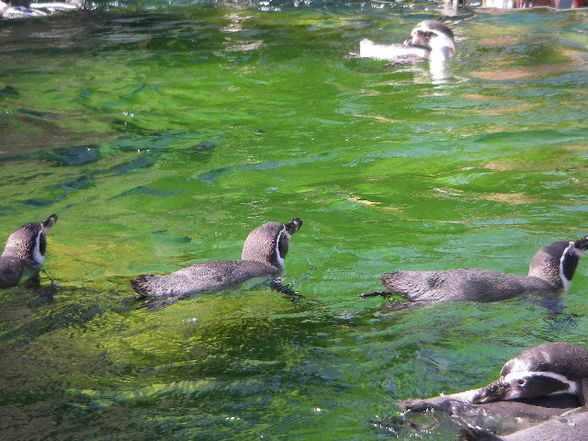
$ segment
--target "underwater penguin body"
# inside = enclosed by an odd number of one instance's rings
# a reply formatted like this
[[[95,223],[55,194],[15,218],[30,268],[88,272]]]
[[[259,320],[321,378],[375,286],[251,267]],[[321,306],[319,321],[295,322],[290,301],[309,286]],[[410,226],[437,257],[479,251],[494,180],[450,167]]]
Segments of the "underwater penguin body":
[[[241,260],[225,260],[205,262],[192,265],[167,275],[147,275],[139,276],[131,282],[135,291],[142,296],[157,298],[168,297],[172,299],[165,304],[171,304],[181,298],[194,294],[212,292],[235,287],[251,279],[262,277],[267,278],[275,278],[283,271],[286,255],[288,251],[291,235],[298,231],[302,224],[302,219],[296,218],[286,224],[271,222],[262,225],[251,232],[245,241]]]
[[[560,414],[534,426],[502,436],[498,436],[487,430],[477,427],[470,427],[462,431],[460,439],[464,441],[584,441],[588,440],[588,411],[585,407]]]
[[[57,222],[57,214],[53,214],[41,222],[34,222],[23,225],[9,236],[3,253],[0,259],[0,288],[6,288],[14,286],[27,279],[36,279],[45,259],[47,243],[46,239],[49,229]]]
[[[479,269],[464,268],[460,269],[436,271],[396,271],[384,274],[381,279],[386,291],[363,293],[360,297],[397,294],[414,303],[434,303],[446,301],[471,301],[488,302],[497,301],[533,293],[546,293],[562,291],[568,287],[576,270],[580,256],[588,247],[588,235],[575,241],[558,241],[540,249],[532,258],[527,276],[522,276]]]

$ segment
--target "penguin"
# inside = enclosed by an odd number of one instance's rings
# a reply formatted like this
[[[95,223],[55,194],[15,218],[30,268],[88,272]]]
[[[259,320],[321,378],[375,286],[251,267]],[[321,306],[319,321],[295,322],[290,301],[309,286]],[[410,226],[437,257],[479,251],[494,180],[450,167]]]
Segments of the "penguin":
[[[0,18],[15,18],[34,17],[51,15],[58,12],[65,12],[77,9],[81,9],[83,6],[83,0],[67,0],[63,2],[46,2],[42,3],[38,2],[32,3],[26,0],[21,2],[16,0],[7,3],[0,0]]]
[[[437,20],[426,20],[419,23],[412,29],[410,37],[401,44],[397,44],[385,45],[377,44],[367,38],[360,41],[360,48],[359,57],[391,61],[402,64],[427,60],[432,61],[443,61],[456,55],[453,32],[448,26]]]
[[[241,260],[223,260],[198,263],[166,275],[141,275],[130,282],[136,293],[143,297],[156,298],[167,298],[163,301],[151,303],[149,309],[159,309],[191,295],[202,293],[208,293],[235,287],[253,278],[268,277],[272,279],[271,288],[287,294],[295,294],[289,288],[281,285],[280,280],[276,278],[283,270],[291,236],[301,228],[303,222],[300,218],[294,218],[289,223],[269,222],[258,227],[249,234],[244,242]]]
[[[578,409],[582,409],[576,396],[566,393],[558,393],[536,398],[506,401],[497,401],[480,404],[475,404],[450,395],[418,400],[407,400],[398,404],[408,409],[399,416],[393,416],[380,420],[374,421],[373,427],[395,433],[402,433],[408,435],[409,430],[416,437],[429,430],[431,424],[437,424],[448,417],[450,422],[458,425],[462,430],[475,433],[505,434],[523,430],[547,420]],[[424,415],[434,415],[431,419],[422,417]]]
[[[483,404],[499,401],[524,400],[548,396],[557,392],[575,395],[579,406],[585,406],[588,399],[588,349],[575,344],[560,342],[550,342],[527,349],[505,363],[501,371],[500,377],[488,385],[480,388],[424,400],[408,400],[402,403],[406,409],[419,410],[442,407],[447,400],[476,404]]]
[[[577,395],[581,405],[585,406],[588,401],[588,349],[569,343],[556,342],[554,343],[547,343],[528,349],[506,362],[502,369],[500,378],[487,386],[478,390],[470,398],[473,403],[484,403],[503,400],[511,400],[533,398],[550,394],[554,392],[564,392]]]
[[[522,276],[477,269],[466,268],[438,271],[394,271],[380,276],[386,291],[362,293],[360,297],[399,295],[410,301],[409,303],[397,302],[398,307],[404,307],[413,304],[427,304],[448,301],[470,301],[487,302],[498,301],[532,293],[554,293],[565,290],[569,287],[580,257],[588,247],[588,235],[574,241],[557,241],[538,250],[531,260],[528,276]]]
[[[34,283],[38,283],[38,274],[44,264],[47,245],[47,235],[49,230],[57,221],[58,217],[55,213],[43,220],[44,221],[28,223],[20,227],[8,237],[6,245],[0,260],[0,288],[7,288],[17,285],[20,281],[30,280]]]
[[[404,425],[410,421],[407,417],[413,412],[440,411],[449,415],[459,424],[466,427],[465,434],[471,437],[465,439],[502,439],[491,433],[497,431],[505,433],[524,430],[539,423],[560,417],[580,409],[586,410],[586,405],[588,386],[588,349],[575,344],[560,342],[552,342],[539,345],[525,350],[504,364],[499,378],[486,386],[461,392],[424,399],[414,399],[401,401],[398,405],[406,410],[401,419]],[[524,440],[546,439],[541,437],[519,439]],[[568,440],[563,436],[560,440]]]

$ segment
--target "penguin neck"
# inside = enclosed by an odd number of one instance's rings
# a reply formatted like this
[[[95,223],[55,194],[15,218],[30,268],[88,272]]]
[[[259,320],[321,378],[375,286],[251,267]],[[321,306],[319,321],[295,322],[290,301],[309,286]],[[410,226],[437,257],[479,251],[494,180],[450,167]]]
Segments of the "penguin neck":
[[[254,257],[250,257],[248,258],[243,258],[242,261],[245,262],[255,262],[253,263],[262,265],[267,268],[269,272],[275,275],[279,274],[283,271],[283,267],[280,267],[274,264],[266,259],[262,259]]]
[[[546,252],[547,248],[552,247],[558,243],[554,244],[540,250],[534,255],[530,265],[529,272],[529,277],[536,277],[547,282],[558,289],[568,289],[578,264],[582,251],[576,248],[574,242],[568,242],[565,246],[558,259],[552,253]]]
[[[256,262],[267,266],[272,268],[275,272],[280,273],[283,269],[283,258],[281,263],[279,257],[275,256],[273,252],[267,253],[251,252],[251,250],[244,250],[242,254],[242,260],[245,261]]]
[[[253,261],[269,266],[273,269],[275,273],[279,273],[283,271],[285,263],[285,255],[287,252],[287,243],[291,236],[284,225],[276,236],[271,241],[267,240],[260,242],[246,240],[242,253],[242,260]],[[284,250],[280,245],[283,239],[285,239]]]
[[[560,260],[560,273],[562,282],[565,289],[567,289],[570,284],[578,264],[582,251],[575,249],[573,241],[569,245],[566,249]]]

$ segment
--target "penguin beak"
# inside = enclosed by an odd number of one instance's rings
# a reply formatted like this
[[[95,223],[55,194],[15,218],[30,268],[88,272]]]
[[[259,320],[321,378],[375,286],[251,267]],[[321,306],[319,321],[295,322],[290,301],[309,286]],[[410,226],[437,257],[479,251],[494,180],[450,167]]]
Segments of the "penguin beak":
[[[428,41],[426,37],[426,34],[420,30],[418,30],[414,29],[411,33],[411,34],[410,38],[405,41],[405,44],[412,46],[421,46],[425,47],[428,46]]]
[[[298,218],[293,218],[289,223],[285,225],[286,230],[290,235],[298,231],[302,225],[303,223],[302,219]]]
[[[41,223],[45,229],[47,229],[53,226],[57,221],[58,217],[56,214],[52,214],[47,218],[41,222]]]
[[[574,247],[579,250],[584,251],[588,249],[588,235],[582,238],[575,241],[574,243]]]
[[[489,402],[498,401],[506,399],[509,394],[511,387],[509,383],[499,379],[494,382],[483,388],[481,388],[477,395],[473,397],[472,402],[476,404],[488,403]]]

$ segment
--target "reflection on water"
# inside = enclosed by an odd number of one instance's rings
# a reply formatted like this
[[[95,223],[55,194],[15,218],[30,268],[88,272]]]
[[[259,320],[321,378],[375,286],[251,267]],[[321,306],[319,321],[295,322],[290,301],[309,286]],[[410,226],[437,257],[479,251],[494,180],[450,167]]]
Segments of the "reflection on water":
[[[0,292],[0,428],[4,439],[190,439],[207,440],[292,439],[391,439],[389,431],[371,424],[397,414],[396,400],[449,393],[484,384],[495,377],[506,359],[535,344],[558,340],[584,344],[588,324],[586,261],[581,261],[571,289],[558,300],[518,299],[496,304],[454,304],[387,312],[379,299],[359,299],[359,293],[380,288],[379,274],[398,268],[414,270],[477,267],[525,275],[530,255],[543,244],[587,234],[581,220],[586,210],[586,48],[584,11],[467,11],[446,19],[456,34],[457,53],[443,81],[436,81],[427,63],[386,67],[382,61],[344,58],[365,38],[388,43],[401,41],[420,20],[443,17],[429,5],[293,3],[174,5],[155,3],[3,23],[0,33],[3,73],[0,79],[0,228],[2,241],[19,225],[57,212],[61,218],[48,240],[47,270],[58,286],[48,294],[15,288]],[[284,279],[305,297],[295,303],[262,287],[201,296],[154,313],[136,310],[129,281],[139,273],[169,272],[202,260],[239,258],[244,238],[254,225],[300,215],[306,223],[290,247]],[[419,421],[428,432],[423,439],[451,439],[456,428],[449,421]]]

